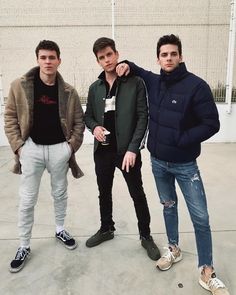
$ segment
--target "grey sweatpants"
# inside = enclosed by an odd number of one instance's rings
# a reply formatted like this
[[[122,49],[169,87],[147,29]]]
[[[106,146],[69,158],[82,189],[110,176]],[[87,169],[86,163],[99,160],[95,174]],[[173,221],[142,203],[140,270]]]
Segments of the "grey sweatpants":
[[[19,191],[19,212],[18,223],[20,242],[20,246],[29,246],[34,219],[34,207],[37,202],[40,183],[42,175],[45,169],[50,173],[51,181],[51,194],[54,199],[55,220],[56,226],[63,226],[66,214],[67,202],[67,187],[68,183],[67,178],[67,174],[69,166],[68,163],[72,152],[68,143],[64,142],[52,145],[40,145],[33,142],[31,138],[28,138],[21,150],[20,156],[20,160],[22,167],[22,172]]]

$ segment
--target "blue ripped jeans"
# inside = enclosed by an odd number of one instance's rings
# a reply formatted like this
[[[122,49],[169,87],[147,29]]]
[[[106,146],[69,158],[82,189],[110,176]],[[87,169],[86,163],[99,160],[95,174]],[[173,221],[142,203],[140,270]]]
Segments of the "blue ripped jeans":
[[[172,163],[159,160],[151,156],[152,169],[161,203],[164,205],[163,211],[168,241],[170,245],[178,245],[179,241],[178,222],[178,200],[175,185],[175,180],[176,180],[180,188],[185,199],[190,216],[194,227],[198,254],[198,266],[212,266],[212,242],[207,205],[206,197],[201,177],[196,161],[184,163]]]

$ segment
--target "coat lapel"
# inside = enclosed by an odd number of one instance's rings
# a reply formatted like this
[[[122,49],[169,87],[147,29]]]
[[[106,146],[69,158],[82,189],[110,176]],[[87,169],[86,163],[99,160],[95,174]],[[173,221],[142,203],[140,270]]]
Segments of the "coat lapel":
[[[28,104],[29,112],[29,126],[30,126],[29,130],[30,130],[33,124],[33,117],[34,99],[34,74],[36,73],[36,69],[38,68],[34,68],[26,74],[27,75],[23,77],[21,81],[22,88],[24,89],[26,99]]]
[[[59,73],[57,73],[58,85],[58,96],[59,110],[59,114],[62,128],[63,132],[67,139],[67,126],[66,128],[67,112],[68,102],[70,93],[69,89],[66,88],[66,85],[62,77]]]

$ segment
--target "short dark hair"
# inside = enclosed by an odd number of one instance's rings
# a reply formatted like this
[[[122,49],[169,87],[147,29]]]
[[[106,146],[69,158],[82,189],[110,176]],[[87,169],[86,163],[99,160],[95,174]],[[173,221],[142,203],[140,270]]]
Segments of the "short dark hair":
[[[172,34],[168,35],[165,35],[160,38],[157,43],[157,48],[156,52],[157,54],[157,58],[159,58],[160,51],[160,47],[164,45],[170,44],[175,45],[177,45],[180,57],[182,54],[182,46],[180,38],[176,35]]]
[[[46,40],[42,40],[42,42],[41,40],[35,50],[36,55],[37,59],[38,57],[39,50],[43,49],[46,50],[52,50],[56,51],[56,53],[59,60],[60,56],[60,50],[58,45],[54,41]]]
[[[98,51],[99,51],[109,46],[110,47],[111,47],[114,52],[118,51],[116,50],[115,41],[112,39],[106,37],[102,37],[98,39],[94,42],[93,49],[93,51],[96,57],[97,57],[97,55]]]

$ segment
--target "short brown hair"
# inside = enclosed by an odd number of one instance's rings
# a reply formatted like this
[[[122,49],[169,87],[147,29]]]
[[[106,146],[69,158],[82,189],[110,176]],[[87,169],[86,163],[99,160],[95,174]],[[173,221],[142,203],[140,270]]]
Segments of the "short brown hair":
[[[160,47],[164,45],[170,44],[175,45],[177,45],[180,57],[182,54],[182,46],[181,41],[179,37],[173,34],[170,35],[165,35],[160,38],[157,43],[157,58],[159,58],[160,51]]]
[[[60,50],[58,44],[53,41],[47,40],[43,40],[42,42],[41,40],[35,50],[36,56],[38,59],[38,54],[40,49],[48,50],[52,50],[56,51],[56,53],[59,60],[60,56]]]
[[[110,48],[111,46],[111,48],[114,52],[118,51],[116,49],[115,42],[114,40],[106,37],[102,37],[98,39],[94,42],[93,49],[93,51],[96,57],[97,57],[97,55],[98,51],[99,51],[109,46]]]

